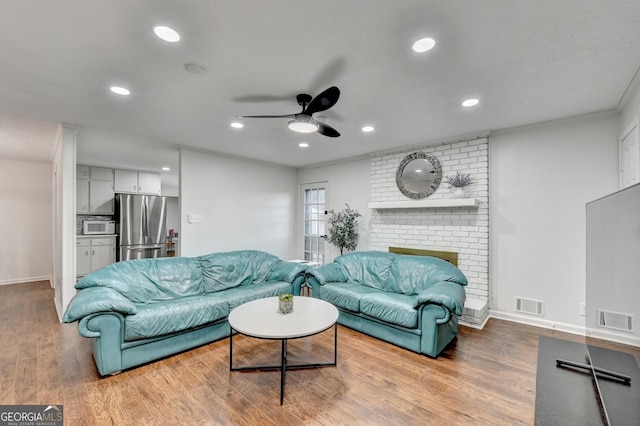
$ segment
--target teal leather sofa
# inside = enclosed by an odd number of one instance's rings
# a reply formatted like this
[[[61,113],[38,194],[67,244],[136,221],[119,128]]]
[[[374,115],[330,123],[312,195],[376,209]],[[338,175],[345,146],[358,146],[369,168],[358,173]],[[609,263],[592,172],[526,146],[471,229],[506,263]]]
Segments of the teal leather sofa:
[[[435,357],[454,339],[458,332],[458,317],[464,307],[466,278],[458,268],[446,261],[434,257],[401,255],[391,253],[370,251],[349,253],[338,257],[332,263],[307,270],[306,285],[311,288],[312,296],[333,303],[339,310],[339,323],[345,326],[413,351]]]
[[[288,293],[299,295],[307,267],[298,263],[286,262],[268,253],[248,250],[213,254],[191,258],[182,257],[133,260],[111,264],[85,276],[75,286],[79,291],[72,299],[63,316],[63,321],[67,323],[78,321],[78,330],[81,335],[90,339],[91,348],[99,373],[103,376],[111,374],[229,336],[228,314],[235,307],[248,301]]]

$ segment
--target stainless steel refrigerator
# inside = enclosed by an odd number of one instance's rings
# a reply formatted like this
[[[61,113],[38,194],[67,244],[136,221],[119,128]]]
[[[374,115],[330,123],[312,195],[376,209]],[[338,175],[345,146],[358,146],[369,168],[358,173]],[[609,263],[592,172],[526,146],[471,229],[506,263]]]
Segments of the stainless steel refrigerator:
[[[166,257],[166,197],[146,195],[138,195],[118,194],[117,198],[119,217],[119,239],[118,261],[134,259]]]

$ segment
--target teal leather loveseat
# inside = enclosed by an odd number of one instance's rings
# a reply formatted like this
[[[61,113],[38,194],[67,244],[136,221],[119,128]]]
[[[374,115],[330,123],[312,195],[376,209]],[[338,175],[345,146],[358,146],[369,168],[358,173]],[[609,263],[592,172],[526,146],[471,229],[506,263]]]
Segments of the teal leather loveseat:
[[[132,260],[109,265],[85,276],[75,286],[79,291],[72,299],[63,316],[65,323],[79,321],[78,330],[81,335],[90,339],[91,349],[99,372],[102,376],[114,373],[229,336],[228,314],[235,307],[248,301],[290,292],[299,296],[307,267],[301,264],[283,261],[269,253],[248,250],[213,254],[191,258],[184,257]]]
[[[458,333],[458,318],[464,307],[466,278],[458,268],[448,262],[434,257],[401,255],[390,253],[370,251],[349,253],[338,257],[332,263],[307,270],[306,285],[310,287],[313,296],[334,304],[339,310],[339,323],[345,326],[416,352],[436,357]]]

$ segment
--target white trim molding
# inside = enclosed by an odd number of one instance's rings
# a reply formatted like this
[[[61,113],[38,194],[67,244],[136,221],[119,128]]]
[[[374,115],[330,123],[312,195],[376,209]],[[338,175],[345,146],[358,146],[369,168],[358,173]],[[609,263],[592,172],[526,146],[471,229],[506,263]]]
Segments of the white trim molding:
[[[44,275],[46,276],[29,277],[4,280],[0,280],[0,285],[6,285],[21,284],[33,282],[44,281],[48,281],[52,287],[52,283],[53,277],[50,275]]]

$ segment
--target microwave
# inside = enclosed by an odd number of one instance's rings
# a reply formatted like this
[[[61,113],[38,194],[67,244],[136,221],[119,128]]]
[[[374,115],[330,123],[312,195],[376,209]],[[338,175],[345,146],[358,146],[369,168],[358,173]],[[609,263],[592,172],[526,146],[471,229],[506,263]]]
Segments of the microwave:
[[[115,234],[115,221],[95,220],[82,220],[82,235],[96,235]]]

